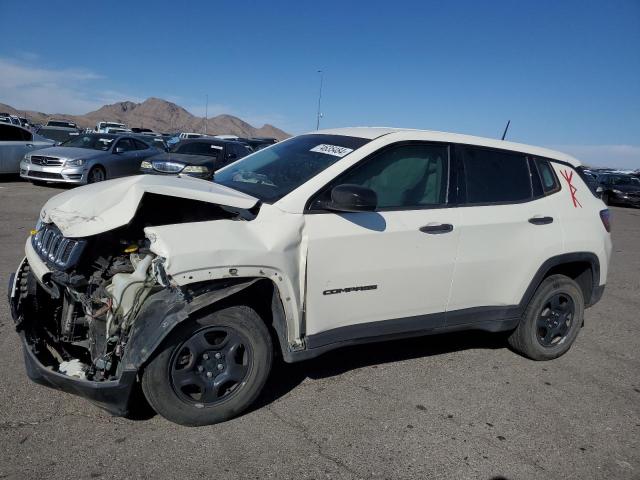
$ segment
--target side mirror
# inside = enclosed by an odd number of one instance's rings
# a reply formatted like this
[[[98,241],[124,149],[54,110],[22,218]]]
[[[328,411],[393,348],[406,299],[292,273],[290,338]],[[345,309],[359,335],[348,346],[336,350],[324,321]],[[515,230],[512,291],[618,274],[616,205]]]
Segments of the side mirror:
[[[122,147],[116,147],[115,152],[116,154],[120,154],[125,152],[125,149]]]
[[[331,210],[345,212],[354,212],[375,211],[377,204],[377,196],[375,192],[368,188],[357,185],[349,184],[342,184],[333,188],[331,192],[331,202],[325,207]]]

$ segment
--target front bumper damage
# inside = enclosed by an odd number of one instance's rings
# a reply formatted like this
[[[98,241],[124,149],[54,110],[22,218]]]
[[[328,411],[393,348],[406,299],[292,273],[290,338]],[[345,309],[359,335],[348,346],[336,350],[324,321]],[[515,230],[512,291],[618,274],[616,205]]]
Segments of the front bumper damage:
[[[133,370],[124,370],[119,379],[114,381],[106,381],[98,382],[80,379],[56,372],[43,365],[33,351],[33,346],[28,343],[22,331],[20,335],[22,342],[26,372],[29,378],[36,383],[42,385],[86,398],[113,415],[126,416],[129,410],[128,405],[132,390],[136,382],[137,371]]]
[[[24,284],[21,279],[25,274],[29,274],[31,268],[26,257],[21,263],[17,271],[9,276],[9,285],[8,298],[12,317],[21,340],[26,372],[29,378],[36,383],[59,390],[86,398],[107,411],[115,415],[124,416],[129,412],[129,401],[137,376],[137,369],[124,369],[117,380],[95,381],[69,376],[54,370],[51,366],[45,365],[41,359],[42,352],[25,330],[25,324],[38,321],[38,318],[24,318],[28,314],[28,303],[33,301],[28,291],[25,291]]]

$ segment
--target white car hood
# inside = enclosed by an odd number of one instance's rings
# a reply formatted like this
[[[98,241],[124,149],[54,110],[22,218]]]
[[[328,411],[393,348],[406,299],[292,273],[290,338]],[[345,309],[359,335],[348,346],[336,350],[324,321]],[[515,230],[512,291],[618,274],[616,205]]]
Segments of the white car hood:
[[[190,177],[151,175],[137,175],[88,185],[64,192],[53,197],[42,208],[40,219],[47,223],[54,222],[65,237],[86,237],[117,228],[130,222],[134,215],[145,192],[201,201],[239,209],[250,209],[259,202],[256,198],[212,182]]]

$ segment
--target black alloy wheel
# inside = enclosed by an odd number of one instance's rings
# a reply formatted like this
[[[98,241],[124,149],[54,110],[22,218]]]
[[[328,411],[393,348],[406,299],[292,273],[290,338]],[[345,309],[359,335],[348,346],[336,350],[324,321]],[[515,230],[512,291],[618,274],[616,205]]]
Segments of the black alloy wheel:
[[[583,323],[585,304],[583,291],[576,281],[562,274],[555,274],[544,279],[538,287],[528,304],[517,327],[510,335],[508,341],[512,348],[525,356],[534,360],[551,360],[565,354],[575,341]]]
[[[91,169],[88,174],[87,181],[89,183],[95,183],[103,181],[106,179],[106,175],[104,170],[100,167],[97,166],[92,168]]]
[[[228,420],[241,414],[255,401],[267,381],[273,360],[273,344],[266,324],[253,308],[243,305],[234,305],[212,312],[204,316],[185,320],[174,327],[142,370],[142,390],[150,405],[163,417],[178,424],[190,426],[208,425]]]
[[[249,341],[238,332],[219,326],[211,326],[195,332],[182,346],[176,349],[170,364],[170,375],[172,386],[178,397],[182,400],[192,404],[209,406],[227,399],[231,395],[238,389],[242,387],[252,365],[253,357]]]
[[[539,316],[536,324],[537,328],[537,338],[539,343],[544,347],[551,347],[559,344],[565,341],[572,324],[575,312],[575,305],[571,297],[562,293],[557,293],[551,296],[542,309]]]

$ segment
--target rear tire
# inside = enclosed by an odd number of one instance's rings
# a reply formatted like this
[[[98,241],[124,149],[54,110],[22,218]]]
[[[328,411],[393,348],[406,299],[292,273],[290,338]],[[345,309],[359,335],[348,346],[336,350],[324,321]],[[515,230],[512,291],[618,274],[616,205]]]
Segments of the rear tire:
[[[512,348],[523,355],[534,360],[549,360],[559,357],[568,351],[575,340],[583,323],[584,309],[584,299],[581,289],[575,281],[563,275],[552,275],[545,279],[539,286],[524,313],[519,325],[513,332],[508,341]]]
[[[270,372],[273,356],[273,347],[270,335],[265,324],[254,310],[246,306],[233,306],[212,313],[202,318],[189,320],[177,326],[169,335],[144,371],[142,379],[142,388],[146,398],[155,411],[168,420],[186,426],[199,426],[217,423],[233,418],[248,408],[261,392]]]

